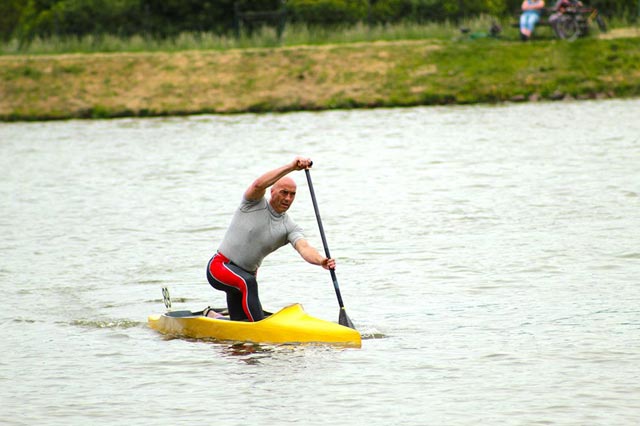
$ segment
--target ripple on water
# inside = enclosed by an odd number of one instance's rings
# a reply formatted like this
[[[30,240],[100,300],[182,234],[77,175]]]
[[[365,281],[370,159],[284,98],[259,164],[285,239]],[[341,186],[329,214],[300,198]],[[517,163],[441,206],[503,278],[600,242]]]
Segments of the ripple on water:
[[[638,353],[640,253],[638,249],[638,100],[544,103],[481,107],[445,107],[288,114],[183,117],[169,119],[85,120],[45,123],[6,123],[0,126],[0,192],[5,196],[0,207],[3,305],[0,315],[5,351],[0,362],[0,374],[11,385],[0,388],[4,417],[25,424],[150,424],[212,422],[359,426],[416,425],[636,425],[639,407]],[[179,287],[174,304],[202,307],[225,300],[207,286],[204,267],[218,244],[245,187],[268,168],[300,154],[314,158],[314,180],[332,253],[338,260],[342,294],[364,339],[362,349],[249,345],[167,338],[147,328],[146,317],[162,308],[159,288],[164,285]],[[335,316],[335,297],[325,272],[303,263],[289,246],[264,262],[260,292],[265,306],[301,301],[312,312]],[[304,178],[300,173],[298,197],[291,212],[316,247],[322,247]],[[132,398],[131,389],[144,392],[144,398]]]

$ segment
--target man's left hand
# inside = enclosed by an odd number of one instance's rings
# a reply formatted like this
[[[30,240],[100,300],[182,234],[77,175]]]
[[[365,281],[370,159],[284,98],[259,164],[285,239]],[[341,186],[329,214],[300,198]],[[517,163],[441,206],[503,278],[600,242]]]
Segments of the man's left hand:
[[[332,270],[335,269],[336,264],[335,259],[329,258],[325,258],[322,263],[322,267],[328,270]]]

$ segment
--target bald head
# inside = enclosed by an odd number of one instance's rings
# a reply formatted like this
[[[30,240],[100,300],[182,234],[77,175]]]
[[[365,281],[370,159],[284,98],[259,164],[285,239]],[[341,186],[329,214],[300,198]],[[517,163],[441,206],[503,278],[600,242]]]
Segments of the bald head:
[[[295,191],[297,187],[296,183],[295,182],[291,177],[287,176],[280,178],[271,188],[272,194],[274,190],[275,191],[279,190],[280,187],[286,187],[293,188],[293,191]]]
[[[297,186],[295,182],[292,178],[285,176],[278,180],[271,188],[271,195],[270,204],[275,211],[279,213],[284,213],[290,208],[295,198]]]

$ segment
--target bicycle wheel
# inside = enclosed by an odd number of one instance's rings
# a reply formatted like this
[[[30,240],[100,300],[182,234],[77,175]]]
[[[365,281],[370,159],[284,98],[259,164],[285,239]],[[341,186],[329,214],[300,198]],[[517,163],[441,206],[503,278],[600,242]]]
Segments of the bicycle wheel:
[[[601,32],[606,33],[607,31],[607,27],[603,17],[598,13],[595,19],[599,29]]]
[[[570,41],[576,40],[580,35],[580,27],[574,16],[563,15],[559,18],[554,28],[555,31],[558,38],[563,39]]]

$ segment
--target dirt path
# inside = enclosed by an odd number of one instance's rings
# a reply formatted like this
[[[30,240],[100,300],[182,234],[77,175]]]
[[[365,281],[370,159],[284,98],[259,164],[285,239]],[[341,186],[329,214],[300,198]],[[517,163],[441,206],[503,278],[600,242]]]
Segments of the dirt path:
[[[640,26],[634,27],[618,28],[610,30],[606,33],[601,33],[598,38],[604,39],[627,38],[640,37]]]

